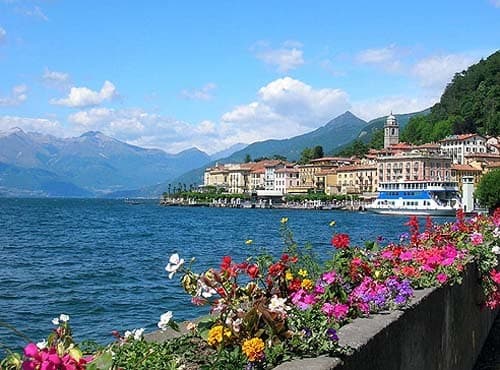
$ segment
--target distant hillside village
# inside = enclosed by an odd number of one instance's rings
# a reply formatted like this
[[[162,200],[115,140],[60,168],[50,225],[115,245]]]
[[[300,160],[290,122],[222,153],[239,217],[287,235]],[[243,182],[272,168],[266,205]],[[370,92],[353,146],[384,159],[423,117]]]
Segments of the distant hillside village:
[[[420,181],[457,181],[460,189],[463,176],[472,176],[476,185],[479,181],[482,175],[495,168],[500,168],[500,137],[490,137],[474,134],[451,135],[435,143],[420,145],[411,145],[400,141],[399,136],[400,127],[395,116],[391,113],[384,124],[384,148],[380,150],[371,149],[363,158],[324,157],[311,160],[305,164],[290,163],[283,160],[262,160],[257,162],[220,164],[205,170],[203,189],[217,189],[221,192],[232,194],[246,194],[264,198],[283,197],[287,195],[321,193],[328,195],[341,195],[354,196],[367,200],[375,197],[379,183],[393,181],[405,182]]]

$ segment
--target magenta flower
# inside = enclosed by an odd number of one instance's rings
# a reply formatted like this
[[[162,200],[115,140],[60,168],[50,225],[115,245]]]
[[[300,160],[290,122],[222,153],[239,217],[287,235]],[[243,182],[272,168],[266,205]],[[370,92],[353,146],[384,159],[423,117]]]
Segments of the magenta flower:
[[[401,253],[400,256],[399,255],[401,261],[411,261],[413,258],[413,252],[411,251],[405,251]]]
[[[439,273],[436,277],[439,282],[439,283],[443,284],[447,281],[448,277],[445,273]]]
[[[483,243],[483,236],[481,233],[475,232],[471,234],[470,238],[473,245],[478,245]]]
[[[349,305],[339,303],[334,305],[333,312],[334,317],[338,320],[343,320],[347,315],[349,311]]]
[[[331,284],[335,282],[337,278],[337,275],[335,271],[331,271],[327,272],[322,275],[322,279],[328,284]]]

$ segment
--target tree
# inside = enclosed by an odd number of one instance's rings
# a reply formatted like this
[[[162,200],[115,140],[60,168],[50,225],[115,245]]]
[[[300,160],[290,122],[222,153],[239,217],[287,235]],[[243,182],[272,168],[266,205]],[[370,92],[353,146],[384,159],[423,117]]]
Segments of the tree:
[[[246,154],[245,157],[244,162],[247,163],[251,162],[252,161],[251,158],[250,154]]]
[[[324,151],[322,146],[320,145],[316,146],[312,149],[312,159],[315,159],[324,157]]]
[[[489,210],[491,212],[500,206],[500,169],[496,169],[491,171],[484,175],[479,183],[475,192],[475,196],[479,203],[483,206],[487,207]]]
[[[303,150],[301,153],[301,158],[300,156],[299,164],[304,164],[308,163],[312,158],[313,160],[313,153],[311,148],[307,147],[303,149]]]

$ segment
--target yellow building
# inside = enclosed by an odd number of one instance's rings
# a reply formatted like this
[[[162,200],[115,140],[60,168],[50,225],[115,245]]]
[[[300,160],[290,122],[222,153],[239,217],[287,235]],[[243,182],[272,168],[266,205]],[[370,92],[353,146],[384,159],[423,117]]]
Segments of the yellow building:
[[[337,186],[342,194],[353,194],[372,193],[377,191],[378,182],[377,167],[375,164],[365,164],[359,165],[345,166],[337,169]]]

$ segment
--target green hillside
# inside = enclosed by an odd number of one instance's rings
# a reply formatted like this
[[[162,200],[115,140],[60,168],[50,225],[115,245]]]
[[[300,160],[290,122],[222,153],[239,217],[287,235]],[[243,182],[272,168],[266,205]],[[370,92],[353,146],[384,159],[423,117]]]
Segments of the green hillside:
[[[411,119],[402,134],[402,140],[417,144],[439,140],[451,134],[478,133],[485,135],[500,135],[500,50],[462,72],[456,74],[441,96],[440,102],[435,104],[428,115]]]

